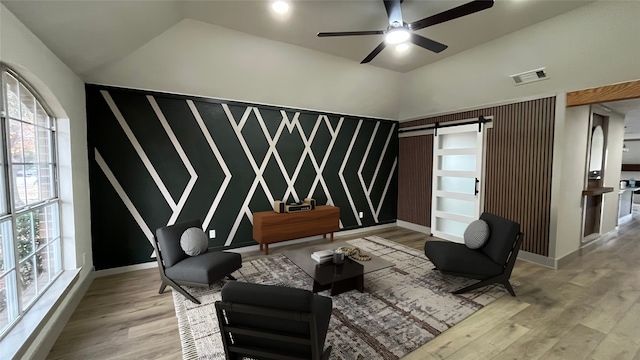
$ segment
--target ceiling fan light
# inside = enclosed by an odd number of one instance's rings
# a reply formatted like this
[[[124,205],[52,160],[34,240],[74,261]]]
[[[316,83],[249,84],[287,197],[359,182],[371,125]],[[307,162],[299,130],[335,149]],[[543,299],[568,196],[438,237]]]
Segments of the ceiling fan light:
[[[400,53],[405,52],[409,49],[409,45],[406,43],[401,43],[396,45],[395,50]]]
[[[410,33],[408,29],[404,28],[393,28],[386,33],[385,41],[389,44],[399,44],[404,42],[408,40],[410,36]]]
[[[276,13],[283,14],[287,12],[289,8],[289,4],[285,1],[281,0],[278,0],[272,3],[272,8]]]

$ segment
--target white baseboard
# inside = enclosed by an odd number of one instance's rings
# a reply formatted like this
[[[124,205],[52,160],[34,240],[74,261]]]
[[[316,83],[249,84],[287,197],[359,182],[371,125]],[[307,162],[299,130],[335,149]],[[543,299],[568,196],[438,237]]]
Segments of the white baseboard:
[[[558,260],[537,254],[525,251],[520,250],[518,254],[518,259],[533,263],[554,269],[558,269]]]
[[[126,266],[122,267],[100,270],[95,272],[95,277],[102,277],[112,275],[129,272],[139,270],[153,268],[157,268],[157,262],[155,259],[151,262]]]
[[[416,231],[427,234],[431,235],[431,231],[430,227],[428,227],[400,220],[397,220],[397,226]]]

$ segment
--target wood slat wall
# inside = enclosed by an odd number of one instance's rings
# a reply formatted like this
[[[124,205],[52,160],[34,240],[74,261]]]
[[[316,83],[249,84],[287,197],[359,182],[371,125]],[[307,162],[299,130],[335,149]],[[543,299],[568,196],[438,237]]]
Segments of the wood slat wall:
[[[486,150],[485,211],[519,222],[525,235],[522,250],[548,257],[549,240],[553,137],[555,114],[555,96],[530,101],[428,118],[402,123],[399,128],[442,122],[475,118],[481,116],[493,116],[493,129],[489,129],[487,135]],[[430,227],[431,209],[432,157],[433,135],[400,138],[399,169],[398,219]]]
[[[399,190],[398,195],[398,219],[424,226],[430,227],[431,209],[431,189],[433,158],[432,154],[433,144],[433,135],[424,135],[422,136],[399,138],[398,166],[398,186]]]

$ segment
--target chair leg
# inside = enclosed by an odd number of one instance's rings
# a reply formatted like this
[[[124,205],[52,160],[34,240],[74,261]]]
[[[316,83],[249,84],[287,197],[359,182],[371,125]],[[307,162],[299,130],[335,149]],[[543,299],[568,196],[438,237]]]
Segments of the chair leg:
[[[183,288],[170,278],[164,277],[163,280],[160,293],[162,293],[166,287],[168,285],[180,293],[191,301],[199,305],[202,303],[198,300],[192,295],[185,290]]]
[[[515,297],[516,296],[514,291],[509,281],[507,280],[506,280],[503,282],[502,283],[511,295],[511,296]]]
[[[231,280],[236,281],[237,279],[233,276],[230,274],[228,274],[227,277],[230,281]]]
[[[198,300],[192,295],[185,290],[183,288],[176,284],[175,286],[173,285],[172,284],[172,288],[176,290],[191,301],[199,305],[202,303]]]
[[[321,359],[324,360],[328,360],[330,356],[332,350],[332,346],[330,346],[326,348],[322,355]]]

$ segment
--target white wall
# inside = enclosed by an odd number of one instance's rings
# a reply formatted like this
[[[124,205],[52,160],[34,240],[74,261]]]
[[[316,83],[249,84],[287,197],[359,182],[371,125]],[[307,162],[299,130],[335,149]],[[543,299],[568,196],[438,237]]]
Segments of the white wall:
[[[640,79],[640,20],[640,1],[597,1],[590,4],[440,61],[405,74],[403,81],[403,95],[398,119],[405,120],[461,109],[465,109],[507,100],[581,89]],[[546,66],[549,79],[516,87],[508,76]]]
[[[361,65],[352,61],[292,45],[273,41],[240,32],[193,20],[185,19],[163,33],[115,64],[86,75],[87,82],[200,96],[323,111],[391,119],[397,119],[399,106],[400,74],[368,65]]]
[[[65,324],[56,321],[62,312],[68,311],[67,307],[80,295],[78,289],[85,284],[86,280],[91,278],[91,245],[86,126],[84,82],[65,65],[1,3],[0,6],[0,61],[11,67],[30,83],[52,109],[55,116],[59,118],[59,146],[61,215],[63,220],[62,231],[64,250],[64,269],[73,269],[82,266],[83,254],[87,253],[87,263],[80,273],[80,278],[62,302],[38,339],[31,344],[32,349],[39,347],[41,343],[50,339],[44,339],[52,327],[60,331]]]
[[[568,107],[565,114],[563,134],[559,134],[563,139],[562,143],[561,152],[554,152],[554,159],[561,156],[562,165],[559,190],[553,194],[557,195],[558,199],[552,197],[552,201],[558,204],[557,216],[556,245],[554,249],[550,249],[551,258],[559,259],[579,249],[581,241],[582,207],[582,196],[586,167],[586,162],[590,106]]]
[[[620,171],[622,164],[622,153],[624,133],[624,115],[616,113],[599,110],[598,106],[593,107],[600,115],[609,116],[607,140],[607,150],[605,162],[604,177],[604,187],[613,187],[614,191],[604,195],[602,208],[603,214],[600,232],[604,234],[615,229],[617,221],[619,201],[618,192],[621,172]]]

